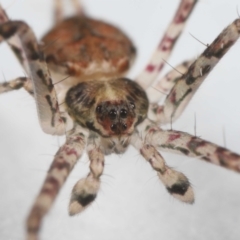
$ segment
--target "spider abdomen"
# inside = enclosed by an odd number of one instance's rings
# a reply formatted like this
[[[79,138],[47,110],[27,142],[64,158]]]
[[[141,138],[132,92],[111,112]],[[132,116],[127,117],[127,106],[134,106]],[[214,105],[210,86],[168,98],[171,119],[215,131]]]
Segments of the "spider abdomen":
[[[128,70],[135,55],[136,50],[128,37],[120,30],[112,25],[85,17],[73,17],[63,21],[58,24],[44,36],[42,40],[44,44],[43,49],[46,60],[51,71],[56,72],[61,72],[62,74],[74,76],[80,79],[89,79],[106,77],[121,76]]]

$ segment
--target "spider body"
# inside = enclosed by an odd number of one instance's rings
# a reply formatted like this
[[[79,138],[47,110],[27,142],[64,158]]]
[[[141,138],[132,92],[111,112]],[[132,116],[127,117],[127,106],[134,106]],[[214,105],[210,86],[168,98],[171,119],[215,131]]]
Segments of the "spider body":
[[[41,39],[43,43],[42,47],[45,58],[52,75],[54,79],[63,79],[65,81],[55,82],[55,86],[57,91],[58,96],[64,96],[64,99],[58,99],[59,102],[65,102],[65,108],[70,116],[82,126],[91,130],[99,134],[102,138],[112,137],[120,139],[119,143],[120,147],[115,148],[115,144],[111,144],[111,139],[108,140],[110,146],[106,149],[102,148],[105,153],[115,152],[119,153],[126,149],[130,142],[125,138],[131,136],[136,126],[146,118],[148,107],[148,100],[145,92],[137,83],[122,77],[130,67],[136,52],[135,48],[130,40],[123,32],[109,24],[82,16],[83,17],[74,17],[60,22]],[[70,76],[65,79],[66,75]],[[63,93],[67,93],[65,97]]]
[[[80,17],[74,17],[64,20],[59,23],[42,38],[44,55],[50,69],[58,74],[69,75],[77,77],[83,81],[90,79],[104,79],[123,76],[129,68],[135,55],[136,50],[129,38],[121,31],[115,27],[104,22],[95,20],[82,16]]]
[[[145,93],[140,86],[125,78],[118,78],[105,81],[94,80],[82,83],[79,84],[69,90],[66,96],[66,103],[69,113],[80,125],[98,133],[101,137],[105,138],[113,136],[118,137],[131,136],[136,126],[146,118],[148,107],[148,101]]]
[[[42,220],[51,207],[57,195],[77,161],[86,149],[90,162],[90,173],[84,178],[79,180],[73,188],[69,206],[69,214],[74,215],[82,211],[94,201],[100,188],[100,178],[103,172],[104,164],[104,155],[111,153],[123,153],[130,144],[134,146],[147,161],[156,172],[168,192],[174,197],[186,203],[194,203],[193,190],[189,181],[185,175],[168,166],[157,149],[177,152],[187,156],[200,158],[204,160],[238,172],[240,171],[240,156],[224,148],[183,132],[171,130],[164,130],[158,126],[164,123],[169,123],[177,118],[208,74],[238,38],[240,31],[240,20],[236,20],[226,28],[196,61],[180,65],[186,73],[179,76],[172,76],[160,81],[160,87],[168,94],[162,106],[157,103],[159,98],[149,87],[157,74],[163,67],[162,57],[168,56],[196,2],[192,0],[183,0],[180,5],[171,24],[159,46],[153,59],[134,82],[123,77],[131,64],[135,54],[135,49],[129,39],[120,31],[114,27],[102,22],[89,19],[78,10],[77,17],[64,20],[56,14],[56,26],[38,43],[31,28],[25,22],[9,21],[2,8],[0,12],[0,37],[6,40],[27,72],[28,76],[18,78],[0,85],[0,92],[5,92],[23,87],[33,96],[36,102],[40,123],[44,132],[55,135],[61,135],[66,134],[66,142],[57,152],[51,165],[39,194],[30,212],[27,222],[27,240],[35,240],[39,238],[39,232]],[[60,1],[56,0],[56,10]],[[166,84],[167,79],[168,87],[163,88]],[[151,100],[149,105],[148,98]]]

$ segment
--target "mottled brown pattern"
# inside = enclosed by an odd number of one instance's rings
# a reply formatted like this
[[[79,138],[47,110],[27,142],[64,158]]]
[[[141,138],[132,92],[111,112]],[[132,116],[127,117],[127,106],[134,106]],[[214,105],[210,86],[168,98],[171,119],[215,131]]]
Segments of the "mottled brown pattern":
[[[226,149],[221,147],[217,147],[216,152],[217,157],[218,157],[220,164],[221,165],[224,167],[240,172],[240,168],[239,155]]]
[[[70,173],[71,167],[70,169],[70,164],[67,162],[65,160],[63,156],[59,156],[58,159],[58,161],[54,162],[53,163],[50,168],[49,171],[53,171],[51,170],[55,169],[61,170],[66,169],[68,173],[69,171]]]
[[[215,57],[220,59],[234,43],[234,41],[230,41],[223,45],[222,38],[221,34],[217,39],[214,40],[212,47],[207,48],[204,52],[203,55],[204,56],[207,58]]]
[[[83,75],[86,68],[90,65],[92,61],[96,62],[97,64],[101,64],[106,60],[114,69],[109,70],[113,74],[118,75],[124,72],[128,69],[136,51],[133,45],[127,36],[118,29],[111,25],[103,22],[84,17],[72,17],[60,23],[53,29],[49,33],[44,36],[42,40],[45,44],[43,48],[46,58],[51,69],[57,69],[59,65],[68,68],[68,73],[80,76]],[[106,72],[103,69],[99,72]],[[69,65],[69,63],[74,64],[74,66]]]
[[[9,24],[8,21],[7,23],[1,24],[0,27],[0,35],[4,37],[3,38],[7,39],[14,35],[18,29],[18,26],[16,25]]]
[[[182,136],[178,133],[176,134],[170,134],[168,140],[168,142],[174,141],[175,140],[181,137]]]
[[[181,80],[185,80],[186,84],[189,85],[193,84],[197,79],[196,77],[193,77],[193,73],[195,69],[195,67],[196,67],[193,63],[189,68],[186,74],[184,74],[181,78]]]
[[[187,133],[178,131],[171,130],[169,131],[165,131],[159,128],[153,128],[154,132],[152,129],[152,124],[149,123],[146,130],[147,132],[145,141],[152,145],[161,149],[167,150],[171,150],[188,156],[197,157],[201,159],[224,167],[235,171],[240,173],[240,155],[220,146],[202,139],[198,137],[193,136]],[[171,139],[171,141],[168,140]]]
[[[191,152],[195,153],[196,155],[200,155],[199,151],[198,153],[198,148],[200,147],[204,147],[206,144],[206,142],[202,140],[201,139],[196,137],[192,137],[188,143],[187,142],[187,147],[189,148]]]
[[[240,24],[240,20],[237,19],[225,29],[219,35],[206,49],[194,63],[190,66],[188,70],[175,84],[166,98],[164,104],[164,111],[160,113],[157,117],[161,123],[168,123],[171,121],[176,119],[182,112],[187,104],[191,99],[196,91],[206,78],[211,70],[212,70],[223,56],[238,39],[239,38]]]
[[[37,240],[43,217],[49,210],[62,186],[85,148],[85,141],[90,163],[90,172],[86,178],[79,180],[73,189],[69,207],[69,214],[74,215],[81,212],[95,200],[100,187],[100,178],[103,172],[104,164],[104,154],[115,153],[123,153],[130,143],[138,149],[142,155],[151,165],[170,194],[181,201],[192,204],[194,200],[194,194],[189,181],[185,175],[167,166],[163,158],[156,148],[167,150],[202,159],[235,171],[240,173],[240,156],[226,149],[183,132],[164,130],[158,127],[156,121],[150,121],[147,117],[149,101],[143,88],[135,82],[121,76],[128,69],[135,54],[135,49],[129,39],[118,29],[108,24],[85,17],[81,14],[63,21],[56,25],[43,39],[45,43],[40,49],[32,30],[24,22],[10,21],[0,26],[0,33],[4,38],[17,37],[22,41],[19,45],[10,45],[22,64],[26,63],[34,87],[26,88],[25,82],[31,79],[20,78],[0,85],[0,92],[24,87],[28,90],[34,88],[35,92],[35,98],[38,108],[40,122],[44,131],[48,133],[54,134],[58,124],[63,123],[62,133],[66,133],[66,142],[59,150],[55,156],[42,188],[30,213],[27,222],[27,228],[28,240]],[[162,88],[165,93],[170,92],[164,106],[152,105],[154,114],[164,114],[165,106],[168,112],[161,123],[168,117],[172,121],[179,107],[185,106],[189,101],[206,76],[238,38],[240,30],[240,20],[236,20],[220,34],[217,38],[192,65],[187,65],[188,71],[180,77],[166,79],[166,81],[174,83]],[[146,76],[154,78],[154,74],[158,74],[164,65],[161,54],[168,57],[181,32],[185,22],[197,1],[193,0],[182,0],[179,8],[158,49],[156,56],[145,68]],[[60,74],[67,73],[72,75],[69,82],[63,84],[64,79],[56,82],[54,88],[45,60],[55,76],[56,71]],[[66,93],[61,88],[67,87],[67,94],[63,96],[64,101],[63,110],[63,119],[60,111],[55,86],[60,96]],[[69,117],[73,120],[72,130],[66,131]],[[0,22],[7,19],[0,7]],[[146,87],[152,80],[151,78],[146,85],[140,85]],[[56,10],[58,17],[62,14]]]
[[[68,175],[83,152],[85,144],[85,137],[83,133],[80,133],[78,128],[74,128],[73,130],[67,133],[67,138],[65,144],[59,149],[54,158],[54,160],[49,170],[46,178],[42,188],[30,213],[27,220],[27,229],[29,240],[36,239],[38,238],[30,238],[32,234],[35,237],[38,233],[40,228],[42,219],[49,210],[53,203],[59,191],[66,179]],[[48,204],[42,204],[42,199],[46,199]],[[55,174],[58,173],[58,175]]]
[[[61,185],[58,180],[54,177],[52,176],[50,176],[46,179],[45,184],[42,189],[41,192],[42,195],[46,194],[47,195],[52,198],[56,198],[55,197],[57,194]]]

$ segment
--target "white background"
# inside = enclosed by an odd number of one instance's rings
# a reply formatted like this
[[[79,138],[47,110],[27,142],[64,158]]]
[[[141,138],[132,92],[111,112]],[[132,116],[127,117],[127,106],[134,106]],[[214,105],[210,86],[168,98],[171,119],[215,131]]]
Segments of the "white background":
[[[96,201],[87,211],[75,217],[69,217],[67,211],[70,192],[76,181],[88,174],[88,162],[86,156],[83,157],[69,177],[51,211],[45,219],[41,233],[42,240],[139,240],[154,239],[169,240],[189,239],[234,240],[240,239],[240,175],[202,161],[172,154],[163,153],[168,163],[188,176],[195,190],[196,203],[191,206],[181,203],[169,196],[154,172],[135,149],[130,148],[125,154],[106,156],[105,174],[102,178],[102,186]],[[34,100],[23,90],[0,95],[0,240],[24,240],[24,221],[40,188],[52,159],[63,139],[42,133],[38,123]],[[220,145],[224,144],[223,132],[225,128],[226,146],[233,151],[240,153],[240,44],[238,41],[210,75],[207,80],[197,93],[180,119],[173,125],[174,129],[194,133],[194,113],[197,119],[197,135]],[[134,78],[146,63],[179,3],[177,0],[85,0],[84,4],[88,13],[94,17],[107,20],[121,27],[134,41],[138,49],[137,61],[129,75]],[[240,6],[240,0],[201,0],[198,4],[169,62],[174,66],[183,60],[198,56],[205,47],[190,36],[189,32],[206,44],[210,43],[224,27],[237,18],[236,8]],[[52,25],[52,0],[0,0],[11,19],[23,19],[33,28],[38,38]],[[2,44],[0,48],[0,81],[24,75],[23,71],[6,45]]]

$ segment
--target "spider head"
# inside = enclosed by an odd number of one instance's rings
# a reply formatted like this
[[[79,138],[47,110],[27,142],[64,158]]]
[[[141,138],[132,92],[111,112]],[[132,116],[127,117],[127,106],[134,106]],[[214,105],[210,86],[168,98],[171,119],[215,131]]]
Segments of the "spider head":
[[[136,126],[146,118],[148,109],[148,100],[144,91],[137,83],[125,78],[119,78],[119,79],[99,81],[89,81],[80,83],[69,90],[66,96],[66,102],[69,114],[80,124],[85,127],[100,134],[101,136],[106,137],[128,135],[132,134]]]

